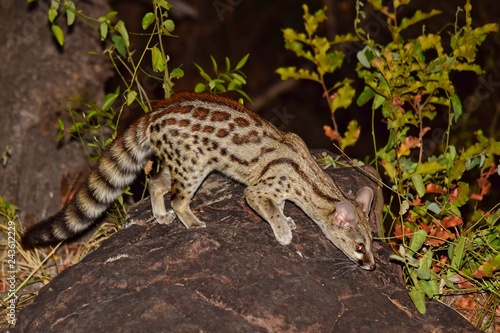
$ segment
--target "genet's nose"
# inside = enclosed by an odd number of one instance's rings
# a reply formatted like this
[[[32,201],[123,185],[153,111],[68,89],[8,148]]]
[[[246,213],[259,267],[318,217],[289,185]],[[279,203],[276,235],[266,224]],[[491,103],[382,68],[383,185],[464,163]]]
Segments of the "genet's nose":
[[[360,262],[361,269],[362,267],[363,269],[372,271],[373,270],[376,268],[376,265],[373,261],[372,263]]]

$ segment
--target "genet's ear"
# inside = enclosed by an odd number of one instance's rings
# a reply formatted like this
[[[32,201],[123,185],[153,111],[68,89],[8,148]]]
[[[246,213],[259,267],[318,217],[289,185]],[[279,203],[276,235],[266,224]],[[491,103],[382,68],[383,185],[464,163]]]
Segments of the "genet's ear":
[[[350,202],[346,201],[342,201],[336,205],[334,214],[333,219],[334,224],[342,228],[350,227],[358,220],[356,215],[355,208]]]
[[[371,188],[367,187],[362,187],[358,192],[355,200],[360,204],[363,211],[367,216],[369,214],[372,201],[373,197],[373,192]]]

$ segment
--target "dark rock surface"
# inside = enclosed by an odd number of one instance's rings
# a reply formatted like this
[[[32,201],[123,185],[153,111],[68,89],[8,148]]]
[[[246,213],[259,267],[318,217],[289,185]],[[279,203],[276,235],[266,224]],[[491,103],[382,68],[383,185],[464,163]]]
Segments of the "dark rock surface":
[[[264,222],[246,205],[242,196],[243,186],[215,174],[209,177],[195,197],[191,206],[197,216],[208,224],[206,229],[188,230],[177,220],[168,226],[152,223],[149,200],[142,201],[130,209],[128,218],[136,223],[117,233],[77,264],[65,270],[41,290],[34,303],[19,312],[17,324],[10,332],[308,332],[476,332],[476,330],[454,311],[437,302],[428,302],[428,315],[418,314],[401,282],[401,273],[398,266],[388,262],[389,251],[383,243],[374,242],[378,268],[374,271],[364,271],[353,264],[325,238],[317,226],[292,204],[286,204],[285,213],[293,218],[297,224],[292,244],[284,248],[274,239],[270,226]],[[332,173],[342,188],[358,188],[352,170],[337,170]]]

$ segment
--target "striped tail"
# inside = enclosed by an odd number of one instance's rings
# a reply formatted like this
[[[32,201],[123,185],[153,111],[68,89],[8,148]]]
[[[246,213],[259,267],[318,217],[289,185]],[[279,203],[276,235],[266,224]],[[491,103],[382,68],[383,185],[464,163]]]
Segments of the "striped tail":
[[[123,135],[116,139],[106,150],[83,185],[77,192],[75,196],[63,209],[53,216],[43,220],[28,229],[21,239],[22,247],[31,248],[38,246],[51,245],[76,236],[88,229],[100,219],[111,204],[115,202],[127,186],[131,184],[153,154],[150,142],[147,136],[148,116],[144,116],[128,128]]]

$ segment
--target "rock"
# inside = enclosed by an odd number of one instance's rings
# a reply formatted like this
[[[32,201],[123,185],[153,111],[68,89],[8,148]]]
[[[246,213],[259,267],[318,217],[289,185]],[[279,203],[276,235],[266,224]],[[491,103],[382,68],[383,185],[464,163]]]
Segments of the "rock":
[[[474,328],[453,310],[435,301],[427,302],[427,315],[418,314],[401,282],[401,270],[396,264],[388,262],[389,250],[386,245],[375,241],[377,270],[364,271],[351,262],[325,238],[318,227],[293,204],[286,204],[285,213],[298,223],[291,246],[281,246],[274,238],[270,227],[244,203],[242,186],[217,174],[209,176],[193,200],[192,207],[196,215],[208,224],[206,229],[187,230],[177,219],[170,225],[153,224],[148,198],[129,209],[129,220],[136,223],[115,234],[77,264],[67,269],[41,289],[33,304],[20,311],[16,327],[8,332],[312,332],[477,332]],[[331,171],[334,179],[348,173],[354,179],[352,169]],[[340,187],[360,187],[353,181],[339,181]]]

